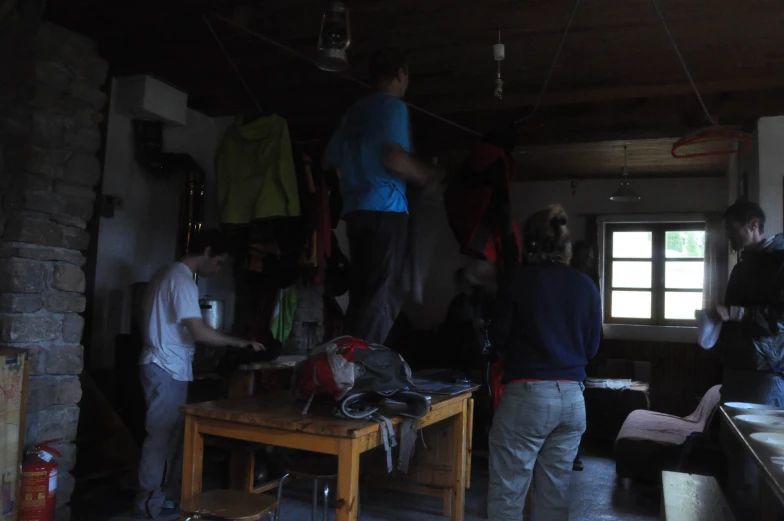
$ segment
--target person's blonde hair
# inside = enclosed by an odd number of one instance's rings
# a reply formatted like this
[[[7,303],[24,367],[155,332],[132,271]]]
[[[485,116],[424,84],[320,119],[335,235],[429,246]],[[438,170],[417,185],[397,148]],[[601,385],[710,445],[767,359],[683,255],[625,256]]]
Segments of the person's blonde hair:
[[[524,238],[523,248],[527,261],[531,263],[558,262],[569,264],[572,255],[570,234],[567,226],[568,222],[568,217],[563,207],[559,205],[553,205],[546,209],[536,212],[525,221],[523,230]]]

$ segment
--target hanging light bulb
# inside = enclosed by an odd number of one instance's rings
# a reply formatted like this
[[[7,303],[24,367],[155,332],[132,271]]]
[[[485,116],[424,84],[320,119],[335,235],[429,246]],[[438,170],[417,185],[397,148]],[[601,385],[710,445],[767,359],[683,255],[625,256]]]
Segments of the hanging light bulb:
[[[504,83],[501,77],[501,63],[505,57],[505,47],[503,43],[501,43],[501,37],[500,26],[498,26],[498,42],[493,47],[494,60],[497,62],[497,76],[495,82],[494,97],[499,100],[503,98],[503,85]]]
[[[624,165],[621,170],[622,176],[622,184],[609,199],[615,202],[635,202],[640,200],[641,198],[631,187],[628,180],[627,153],[627,146],[624,144]]]
[[[345,71],[348,67],[348,51],[351,41],[351,35],[348,9],[341,1],[331,1],[323,14],[317,49],[317,65],[320,69],[331,72],[338,72]]]

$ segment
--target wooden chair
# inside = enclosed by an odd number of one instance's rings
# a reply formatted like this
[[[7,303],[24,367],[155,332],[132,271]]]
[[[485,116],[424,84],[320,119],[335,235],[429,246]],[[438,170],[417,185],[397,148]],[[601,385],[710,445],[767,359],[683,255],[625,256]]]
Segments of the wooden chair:
[[[268,495],[232,490],[216,490],[200,494],[187,501],[183,501],[180,506],[181,513],[187,520],[234,521],[257,521],[267,515],[271,518],[278,505],[278,500]]]

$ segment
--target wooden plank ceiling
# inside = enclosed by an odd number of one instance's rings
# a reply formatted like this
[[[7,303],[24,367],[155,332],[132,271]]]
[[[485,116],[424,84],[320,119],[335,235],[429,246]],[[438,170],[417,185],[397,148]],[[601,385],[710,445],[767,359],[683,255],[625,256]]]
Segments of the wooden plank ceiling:
[[[349,75],[366,80],[366,59],[379,46],[401,46],[411,51],[410,101],[483,134],[529,113],[544,80],[573,3],[568,0],[345,0],[350,8],[353,42]],[[545,145],[643,140],[654,161],[646,167],[651,174],[670,175],[716,171],[716,163],[692,161],[687,165],[668,159],[668,145],[658,139],[676,137],[707,123],[649,0],[582,0],[541,109],[521,126],[521,144],[538,171],[562,176],[560,159],[544,157],[565,152]],[[163,0],[48,0],[47,18],[94,38],[116,74],[150,73],[188,92],[192,108],[217,116],[252,110],[253,104],[202,20],[204,13],[217,13],[313,57],[324,0]],[[757,117],[784,113],[784,8],[779,0],[658,0],[711,112],[723,123],[750,126]],[[334,74],[319,71],[312,65],[216,19],[213,27],[262,103],[287,118],[293,135],[300,139],[325,138],[339,121],[340,114],[366,90]],[[430,153],[469,146],[476,137],[414,111],[411,122],[418,149]],[[504,100],[493,99],[495,64],[491,55],[500,22],[507,58],[503,65]],[[580,148],[569,149],[593,161],[604,157],[596,172],[605,170],[612,154]]]
[[[627,162],[630,179],[657,177],[686,177],[725,176],[729,165],[729,155],[710,155],[687,159],[674,159],[670,153],[672,144],[677,138],[660,138],[625,141],[612,141],[547,145],[524,145],[517,148],[514,153],[519,177],[526,180],[605,178],[614,178],[621,179],[621,168],[624,164],[624,146],[627,146]],[[689,153],[704,152],[732,146],[731,142],[713,143],[690,146]]]

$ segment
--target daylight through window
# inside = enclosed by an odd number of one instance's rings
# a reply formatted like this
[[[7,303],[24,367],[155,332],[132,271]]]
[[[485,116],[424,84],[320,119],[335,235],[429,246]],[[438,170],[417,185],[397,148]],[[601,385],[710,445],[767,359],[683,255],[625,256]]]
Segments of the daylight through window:
[[[606,228],[604,302],[606,323],[653,325],[694,325],[694,312],[703,307],[705,235],[704,223],[637,223],[633,224],[608,224]]]

